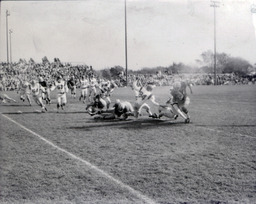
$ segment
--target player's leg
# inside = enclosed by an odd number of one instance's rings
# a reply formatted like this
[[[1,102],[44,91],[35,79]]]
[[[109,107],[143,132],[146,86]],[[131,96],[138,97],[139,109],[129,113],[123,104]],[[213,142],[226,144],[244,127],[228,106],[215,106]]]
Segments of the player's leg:
[[[133,113],[134,111],[134,109],[130,102],[126,102],[124,103],[126,110],[127,108],[127,112],[129,112]]]
[[[61,106],[62,110],[64,110],[64,106],[67,104],[67,100],[66,93],[64,93],[63,95],[62,93],[61,100]]]
[[[122,113],[122,117],[125,121],[129,116],[134,116],[134,110],[132,106],[129,102],[127,102],[124,104],[123,115]]]
[[[48,104],[52,103],[51,102],[51,97],[50,88],[46,88],[46,99]]]
[[[25,92],[21,90],[20,93],[20,101],[21,99],[24,103],[25,99]]]
[[[32,106],[31,100],[29,94],[27,92],[26,97],[27,101],[28,100],[30,106]]]
[[[159,108],[159,117],[160,119],[163,115],[164,116],[171,119],[177,119],[178,115],[174,113],[174,110],[173,112],[172,107],[169,107],[165,105],[160,105]]]
[[[173,108],[174,112],[178,114],[183,118],[184,118],[186,123],[189,123],[189,119],[190,120],[188,116],[182,111],[181,110],[178,105],[179,104],[173,104]]]
[[[107,106],[106,104],[107,111],[109,109],[111,102],[110,97],[108,95],[105,99]]]
[[[4,95],[4,99],[10,102],[13,101],[11,102],[15,102],[17,101],[13,99],[6,94],[2,94]]]
[[[36,103],[41,107],[42,111],[42,112],[47,111],[47,110],[44,104],[43,105],[42,97],[40,96],[35,96],[33,97]]]
[[[84,93],[83,89],[84,90],[82,87],[80,96],[79,99],[80,102],[83,98],[84,96],[83,92]]]
[[[36,104],[40,106],[40,103],[38,99],[38,96],[33,95],[33,99]]]
[[[76,98],[76,85],[74,85],[73,88],[73,98]]]
[[[141,113],[142,109],[145,109],[146,111],[149,115],[150,118],[152,115],[153,115],[150,108],[148,104],[144,103],[143,103],[138,112],[139,112],[139,116]]]
[[[98,116],[101,116],[102,119],[115,119],[116,118],[115,113],[115,109],[110,109],[106,110],[103,110],[101,114]]]
[[[182,100],[178,102],[178,106],[182,113],[186,116],[185,121],[185,123],[189,123],[190,122],[190,118],[188,113],[188,109],[186,107],[189,105],[190,101],[189,97],[185,96],[186,97]]]
[[[91,95],[90,93],[92,100],[97,94],[97,92],[96,87],[92,87],[91,90]]]
[[[139,102],[135,102],[134,106],[133,110],[134,108],[134,117],[137,118],[138,118],[139,114],[139,112],[141,105]]]
[[[124,107],[123,109],[123,113],[122,117],[125,119],[127,119],[129,115],[130,116],[135,116],[134,111],[134,109],[130,102],[125,102],[123,103]]]
[[[107,102],[102,98],[100,98],[98,102],[98,107],[97,108],[99,109],[98,113],[100,113],[105,109],[103,108],[107,109]]]
[[[61,95],[59,93],[57,96],[57,111],[58,113],[60,106],[61,108]]]
[[[39,103],[42,109],[42,111],[47,111],[47,109],[43,102],[42,97],[40,97],[38,98],[39,102]]]
[[[88,99],[88,89],[86,87],[84,90],[83,101],[83,103],[87,103]]]
[[[190,118],[187,107],[190,103],[190,98],[186,96],[184,105],[182,106],[181,110],[186,114],[188,118]]]
[[[45,100],[46,100],[46,95],[43,91],[42,93],[42,99]]]

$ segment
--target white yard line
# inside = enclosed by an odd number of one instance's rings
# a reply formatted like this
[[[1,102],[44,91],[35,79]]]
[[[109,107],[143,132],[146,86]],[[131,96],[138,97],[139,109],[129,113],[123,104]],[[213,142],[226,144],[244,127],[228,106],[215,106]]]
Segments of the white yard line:
[[[127,185],[117,179],[116,179],[110,175],[106,172],[102,170],[96,166],[85,160],[81,158],[54,144],[50,141],[46,139],[40,135],[22,125],[9,117],[1,113],[0,114],[7,119],[20,127],[33,135],[37,137],[49,145],[58,150],[66,154],[74,159],[79,161],[83,163],[90,168],[95,171],[102,176],[107,178],[121,187],[127,190],[134,195],[145,202],[146,203],[152,204],[156,203],[155,201],[148,197],[142,194],[138,191]]]
[[[227,133],[239,136],[239,137],[243,136],[241,137],[248,137],[256,139],[256,137],[251,135],[249,135],[238,133],[234,133],[221,130],[215,129],[210,128],[201,126],[195,125],[196,127],[201,128],[212,131],[222,133]]]
[[[196,98],[191,100],[196,101],[207,101],[208,104],[217,103],[215,102],[219,103],[234,104],[247,104],[247,105],[249,104],[254,105],[254,101],[236,101],[222,100],[214,99],[216,100],[209,101],[209,99],[205,98]]]

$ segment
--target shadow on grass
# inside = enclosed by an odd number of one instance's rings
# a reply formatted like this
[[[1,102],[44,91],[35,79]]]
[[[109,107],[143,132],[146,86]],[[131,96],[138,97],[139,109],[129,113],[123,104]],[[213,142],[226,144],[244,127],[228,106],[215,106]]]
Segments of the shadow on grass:
[[[26,107],[31,105],[27,104],[1,104],[1,106],[10,107],[8,106],[13,107]]]
[[[10,115],[14,115],[29,114],[50,114],[48,113],[55,114],[84,114],[88,113],[84,111],[84,112],[79,111],[78,113],[78,111],[72,112],[63,112],[51,111],[41,112],[39,109],[38,111],[34,111],[18,112],[19,111],[13,112],[4,112],[1,114]]]
[[[35,112],[37,111],[29,112],[20,112],[16,111],[18,112],[9,112],[5,113],[5,112],[1,114],[8,115],[17,115],[30,114],[44,114],[41,112]]]
[[[218,127],[216,128],[221,127],[256,127],[256,125],[246,124],[240,124],[236,125],[232,124],[234,125],[222,124],[218,124],[220,125],[196,125],[194,126],[201,127]]]
[[[98,120],[100,119],[94,120],[94,119],[90,121],[86,121],[86,123],[89,125],[71,127],[67,127],[67,129],[82,130],[89,131],[87,130],[95,129],[111,127],[115,127],[121,129],[129,130],[130,129],[144,129],[153,128],[161,126],[181,126],[186,125],[184,122],[180,121],[157,120],[153,119],[141,119],[135,120],[131,119],[125,120],[114,119],[110,120],[102,120],[104,119]]]

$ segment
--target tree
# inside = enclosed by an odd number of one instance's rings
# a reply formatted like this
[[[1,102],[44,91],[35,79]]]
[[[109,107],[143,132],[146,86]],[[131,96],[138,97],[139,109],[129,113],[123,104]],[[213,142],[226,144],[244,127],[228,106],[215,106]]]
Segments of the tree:
[[[213,73],[214,71],[214,53],[210,50],[204,52],[200,55],[201,59],[202,60],[198,59],[195,61],[201,66],[201,70],[205,71],[205,73]],[[225,73],[231,68],[228,64],[232,58],[231,56],[225,53],[216,53],[216,72],[219,73]],[[229,68],[226,67],[229,66]]]
[[[112,78],[117,79],[115,78],[119,78],[120,73],[124,72],[124,68],[120,66],[116,66],[111,68],[110,69],[110,73]]]
[[[174,64],[170,67],[171,71],[172,74],[176,74],[181,73],[183,68],[184,68],[184,64],[182,63],[172,63]]]
[[[241,76],[249,74],[249,71],[252,66],[248,61],[238,57],[230,57],[228,60],[226,65],[223,70],[223,73],[235,73],[237,75]]]
[[[109,69],[105,69],[101,71],[101,76],[106,79],[111,80],[111,74]]]

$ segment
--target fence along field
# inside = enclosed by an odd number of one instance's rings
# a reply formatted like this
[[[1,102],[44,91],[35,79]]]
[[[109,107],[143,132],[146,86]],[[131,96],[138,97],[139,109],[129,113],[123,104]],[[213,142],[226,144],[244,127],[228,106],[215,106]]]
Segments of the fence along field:
[[[0,203],[168,203],[254,203],[256,199],[256,134],[255,86],[195,86],[193,95],[190,95],[191,103],[189,108],[192,122],[186,125],[180,117],[175,122],[167,119],[157,120],[149,118],[145,114],[136,121],[132,118],[125,121],[109,121],[95,120],[85,112],[84,105],[76,99],[69,98],[66,112],[57,114],[55,104],[48,106],[48,113],[41,114],[34,112],[32,108],[20,102],[16,104],[1,104],[0,126],[1,132],[0,152],[1,172]],[[128,88],[116,89],[113,95],[113,101],[117,98],[133,101],[132,91]],[[155,92],[157,100],[163,103],[167,100],[169,92],[168,87],[156,87]],[[54,145],[50,145],[35,135],[37,134]],[[8,94],[18,99],[17,93],[9,92]],[[16,114],[19,109],[24,114]],[[89,165],[97,167],[100,171],[96,170]],[[16,122],[15,124],[6,118],[7,117]],[[24,126],[27,130],[17,124]]]

